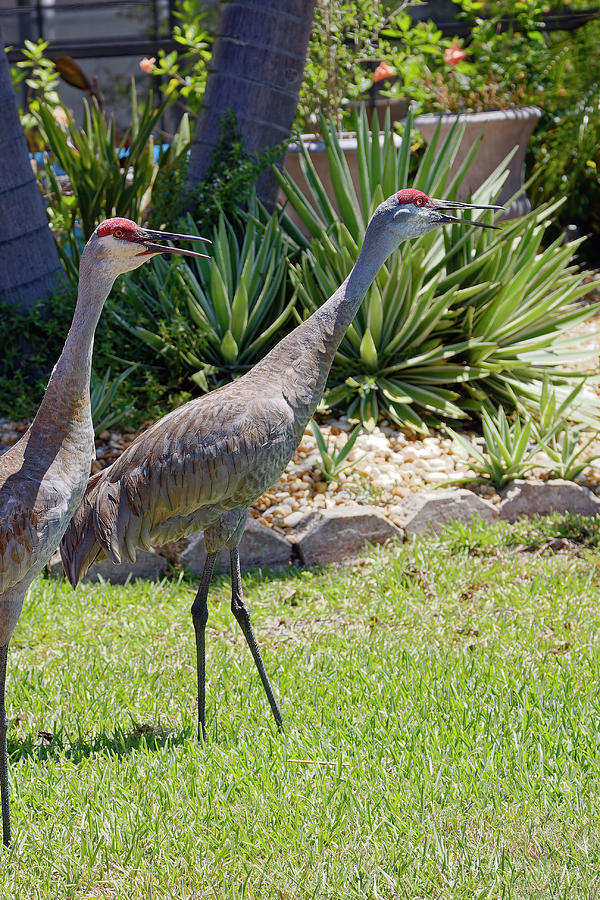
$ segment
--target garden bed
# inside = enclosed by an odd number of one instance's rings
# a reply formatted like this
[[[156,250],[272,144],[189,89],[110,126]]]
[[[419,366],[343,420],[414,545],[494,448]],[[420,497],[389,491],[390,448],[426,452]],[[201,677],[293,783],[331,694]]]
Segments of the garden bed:
[[[311,429],[307,428],[299,446],[283,474],[250,508],[250,515],[255,521],[296,546],[311,513],[328,510],[337,513],[360,506],[376,507],[396,529],[403,529],[413,510],[407,501],[418,494],[445,485],[462,483],[496,508],[500,508],[504,494],[488,483],[477,483],[477,473],[469,465],[457,443],[442,431],[433,431],[425,437],[403,431],[384,420],[371,432],[362,431],[344,463],[349,465],[328,482],[320,467],[321,455]],[[96,458],[92,464],[92,472],[99,471],[116,460],[142,430],[104,431],[96,440]],[[594,371],[599,368],[600,316],[595,316],[572,331],[579,348],[589,351],[589,357],[572,365]],[[150,578],[164,570],[166,563],[178,563],[180,554],[188,545],[183,541],[158,552],[165,558],[157,560],[141,552],[139,566],[133,573]],[[330,449],[339,451],[347,441],[353,427],[345,417],[330,418],[321,424],[321,432]],[[26,422],[0,421],[0,452],[16,442],[27,428]],[[593,462],[575,479],[579,485],[600,496],[600,466]],[[541,456],[538,465],[525,475],[532,482],[548,481],[552,476]],[[367,522],[364,535],[359,524],[355,544],[358,549],[365,541],[384,541],[393,534],[374,536]],[[590,514],[595,501],[584,494],[577,498],[566,493],[567,500],[581,504],[583,512]],[[548,507],[548,500],[535,498],[531,493],[524,493],[521,503],[531,500],[533,511]],[[462,430],[461,434],[481,449],[485,449],[484,439],[473,431]],[[286,565],[290,559],[303,560],[295,548],[291,554],[288,549],[274,565]],[[587,449],[586,456],[600,455],[600,439],[595,439]],[[479,513],[471,507],[459,513],[466,520]],[[202,565],[202,558],[194,549],[192,569]],[[596,288],[587,299],[591,302],[598,298]],[[326,551],[324,557],[313,560],[327,563],[330,559]],[[259,532],[256,539],[258,546],[264,541]],[[60,571],[60,563],[55,562],[54,570]],[[441,521],[447,521],[447,514],[443,514]],[[262,565],[260,560],[249,565]],[[563,509],[563,502],[555,508]]]

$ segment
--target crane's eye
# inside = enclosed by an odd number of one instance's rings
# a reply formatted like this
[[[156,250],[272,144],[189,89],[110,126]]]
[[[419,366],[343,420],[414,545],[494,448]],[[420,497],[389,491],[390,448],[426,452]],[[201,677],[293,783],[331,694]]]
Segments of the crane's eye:
[[[114,237],[118,238],[122,238],[124,233],[122,229],[119,228],[114,230],[113,235]]]
[[[424,202],[423,198],[419,197],[414,200],[416,206],[423,206]]]

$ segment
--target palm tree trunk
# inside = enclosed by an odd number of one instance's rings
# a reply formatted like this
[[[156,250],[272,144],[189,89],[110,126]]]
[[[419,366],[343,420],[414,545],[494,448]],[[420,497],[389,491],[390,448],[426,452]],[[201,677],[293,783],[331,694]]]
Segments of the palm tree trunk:
[[[55,245],[48,223],[42,197],[31,167],[27,145],[20,121],[7,58],[3,43],[0,37],[0,120],[2,124],[0,135],[0,303],[5,301],[20,304],[25,308],[31,307],[37,299],[45,297],[56,287],[60,271],[60,265]]]
[[[227,109],[234,111],[247,152],[259,152],[287,140],[295,117],[316,0],[222,0],[218,29],[203,101],[195,130],[188,173],[188,188],[202,180],[209,166],[219,133],[219,124]],[[277,195],[277,181],[270,171],[260,176],[257,186],[258,195],[265,205],[273,208]]]

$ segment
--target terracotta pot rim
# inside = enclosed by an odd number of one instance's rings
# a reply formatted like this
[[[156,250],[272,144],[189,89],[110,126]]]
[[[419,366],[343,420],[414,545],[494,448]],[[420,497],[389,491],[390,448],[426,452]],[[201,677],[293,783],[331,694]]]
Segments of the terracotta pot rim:
[[[414,120],[415,124],[436,124],[440,118],[442,122],[453,122],[457,119],[486,122],[493,121],[512,121],[522,119],[540,118],[543,112],[542,108],[532,105],[511,107],[506,109],[493,109],[481,111],[440,112],[417,115]]]
[[[325,142],[319,137],[313,134],[301,134],[302,142],[309,153],[314,152],[323,152],[326,148]],[[357,150],[358,141],[355,132],[344,132],[342,136],[338,136],[338,141],[342,151],[349,150]],[[299,141],[292,141],[287,148],[287,152],[300,152]],[[401,142],[401,136],[394,134],[393,137],[395,146],[400,146]],[[380,133],[379,140],[382,144],[384,136]]]

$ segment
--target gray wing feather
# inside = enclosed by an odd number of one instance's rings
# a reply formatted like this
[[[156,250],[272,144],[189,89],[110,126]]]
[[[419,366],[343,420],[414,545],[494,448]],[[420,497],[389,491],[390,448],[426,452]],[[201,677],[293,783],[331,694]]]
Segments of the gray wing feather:
[[[60,545],[60,552],[64,570],[72,586],[75,587],[80,579],[87,571],[92,563],[104,556],[101,546],[97,539],[95,530],[91,525],[98,482],[102,473],[97,473],[89,479],[85,494],[80,505],[75,512],[66,530]]]
[[[7,483],[0,488],[0,595],[40,572],[56,548],[62,536],[69,512],[67,498],[58,490],[45,483],[38,484],[26,477],[20,478],[13,475],[8,493],[3,490]]]
[[[296,445],[290,408],[279,394],[259,398],[240,389],[240,381],[174,410],[138,437],[113,464],[91,479],[83,502],[67,530],[61,550],[69,578],[77,582],[101,552],[117,563],[124,558],[135,560],[136,547],[145,547],[189,534],[214,522],[224,510],[249,505],[274,481],[291,456]]]
[[[12,588],[26,577],[31,565],[31,559],[37,553],[40,541],[37,529],[37,515],[32,515],[16,496],[8,496],[0,502],[0,594]]]

